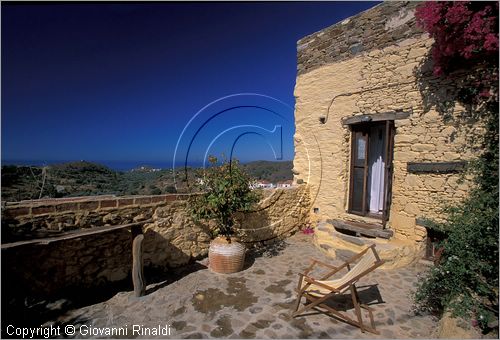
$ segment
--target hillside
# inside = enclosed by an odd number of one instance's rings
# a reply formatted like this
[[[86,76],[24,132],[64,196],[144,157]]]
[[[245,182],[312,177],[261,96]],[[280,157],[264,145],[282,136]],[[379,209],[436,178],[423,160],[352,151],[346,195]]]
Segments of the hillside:
[[[160,170],[144,168],[125,172],[116,171],[99,164],[82,161],[51,165],[46,167],[32,166],[16,166],[10,165],[2,166],[2,189],[1,196],[3,201],[16,201],[41,198],[68,197],[109,194],[120,195],[143,195],[182,192],[187,192],[186,182],[182,180],[183,174],[178,175],[176,184],[171,169]],[[258,161],[241,165],[253,178],[275,182],[292,179],[292,161],[282,162]],[[193,176],[193,169],[188,169],[188,176]]]
[[[275,183],[281,181],[289,180],[293,179],[293,172],[292,174],[293,162],[291,161],[284,161],[280,162],[266,161],[256,161],[248,163],[242,165],[243,169],[247,171],[250,175],[256,179],[261,180],[266,180]]]

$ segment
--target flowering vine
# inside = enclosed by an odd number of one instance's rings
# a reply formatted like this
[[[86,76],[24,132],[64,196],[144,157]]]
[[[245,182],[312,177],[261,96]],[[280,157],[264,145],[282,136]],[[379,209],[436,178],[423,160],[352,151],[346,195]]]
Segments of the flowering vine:
[[[431,53],[435,86],[426,94],[435,96],[434,104],[458,101],[467,105],[470,118],[480,118],[484,127],[482,135],[473,135],[474,140],[479,142],[482,149],[475,160],[471,161],[469,170],[474,182],[468,196],[460,204],[445,207],[446,219],[443,223],[430,223],[429,228],[444,233],[446,238],[440,245],[441,259],[419,283],[415,296],[415,301],[420,309],[441,313],[450,310],[452,315],[471,320],[472,325],[481,327],[484,332],[498,332],[499,285],[499,247],[498,243],[499,227],[499,160],[498,54],[499,48],[498,22],[499,2],[440,2],[428,1],[418,6],[415,15],[419,26],[429,33],[434,40]],[[443,78],[450,80],[458,90],[455,97],[439,95],[439,87]],[[421,72],[423,84],[429,84],[429,75]],[[462,117],[458,117],[457,123],[468,122]]]
[[[468,75],[465,83],[468,87],[467,91],[463,91],[463,100],[472,103],[476,103],[486,100],[498,100],[498,63],[499,41],[498,19],[499,7],[499,2],[451,1],[428,1],[417,7],[415,14],[418,25],[430,34],[435,42],[432,49],[432,57],[434,62],[433,73],[437,76],[450,76],[458,70],[468,70]]]

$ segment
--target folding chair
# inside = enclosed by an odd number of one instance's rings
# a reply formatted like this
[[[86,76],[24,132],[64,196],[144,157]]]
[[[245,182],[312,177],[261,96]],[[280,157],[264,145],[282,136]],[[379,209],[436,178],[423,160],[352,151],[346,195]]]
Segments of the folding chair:
[[[338,267],[333,266],[314,259],[310,266],[306,269],[304,273],[299,273],[299,282],[296,290],[298,295],[294,311],[291,317],[295,317],[315,307],[324,308],[333,315],[347,323],[359,328],[363,333],[366,331],[376,334],[380,334],[375,328],[373,317],[373,309],[359,302],[359,298],[355,283],[360,279],[384,263],[385,261],[381,260],[375,249],[375,245],[371,245],[356,255],[347,260],[345,263]],[[352,301],[354,307],[357,320],[350,317],[347,313],[341,312],[326,304],[330,298],[342,294],[350,289]],[[326,274],[318,279],[308,276],[316,264],[329,270]],[[370,326],[363,323],[361,309],[362,308],[368,311],[370,320]],[[345,268],[349,271],[339,279],[329,279],[335,274]],[[306,297],[306,303],[303,307],[299,309],[300,303],[302,297]]]

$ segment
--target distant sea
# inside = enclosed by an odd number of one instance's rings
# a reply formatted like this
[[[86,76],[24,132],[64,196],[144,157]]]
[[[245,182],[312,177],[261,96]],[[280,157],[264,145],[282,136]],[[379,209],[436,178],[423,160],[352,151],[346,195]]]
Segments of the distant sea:
[[[160,161],[104,161],[84,160],[80,160],[99,164],[104,165],[116,171],[129,171],[137,168],[141,166],[145,166],[153,168],[166,169],[172,169],[172,162]],[[35,166],[39,166],[57,164],[72,162],[78,161],[76,160],[2,160],[1,163],[2,166],[7,165],[11,165],[26,166],[30,165]],[[204,162],[199,161],[195,162],[188,162],[187,166],[194,168],[202,167],[203,163]],[[176,164],[176,168],[180,169],[185,165],[183,164]],[[246,161],[241,163],[247,163]]]
[[[145,166],[153,168],[166,169],[172,169],[172,162],[158,161],[107,161],[81,160],[99,164],[104,165],[116,171],[128,171],[137,168],[141,166]],[[7,160],[2,160],[1,165],[11,165],[26,166],[30,165],[35,166],[39,166],[74,162],[77,160]],[[187,166],[194,167],[201,167],[203,162],[190,162]],[[183,164],[177,164],[175,168],[179,168],[183,167]]]

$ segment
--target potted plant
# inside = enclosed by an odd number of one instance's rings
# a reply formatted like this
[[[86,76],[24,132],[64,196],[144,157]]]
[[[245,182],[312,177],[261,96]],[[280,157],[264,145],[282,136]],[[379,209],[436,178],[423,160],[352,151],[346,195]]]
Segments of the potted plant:
[[[218,166],[216,157],[209,156],[210,167],[200,170],[195,186],[197,193],[192,194],[189,199],[189,208],[194,219],[198,220],[213,221],[210,229],[213,239],[210,244],[209,253],[209,267],[212,271],[220,273],[232,273],[242,270],[245,256],[245,246],[239,242],[235,235],[235,212],[241,212],[250,211],[259,200],[259,194],[250,188],[251,179],[240,167],[237,160],[224,161]]]

